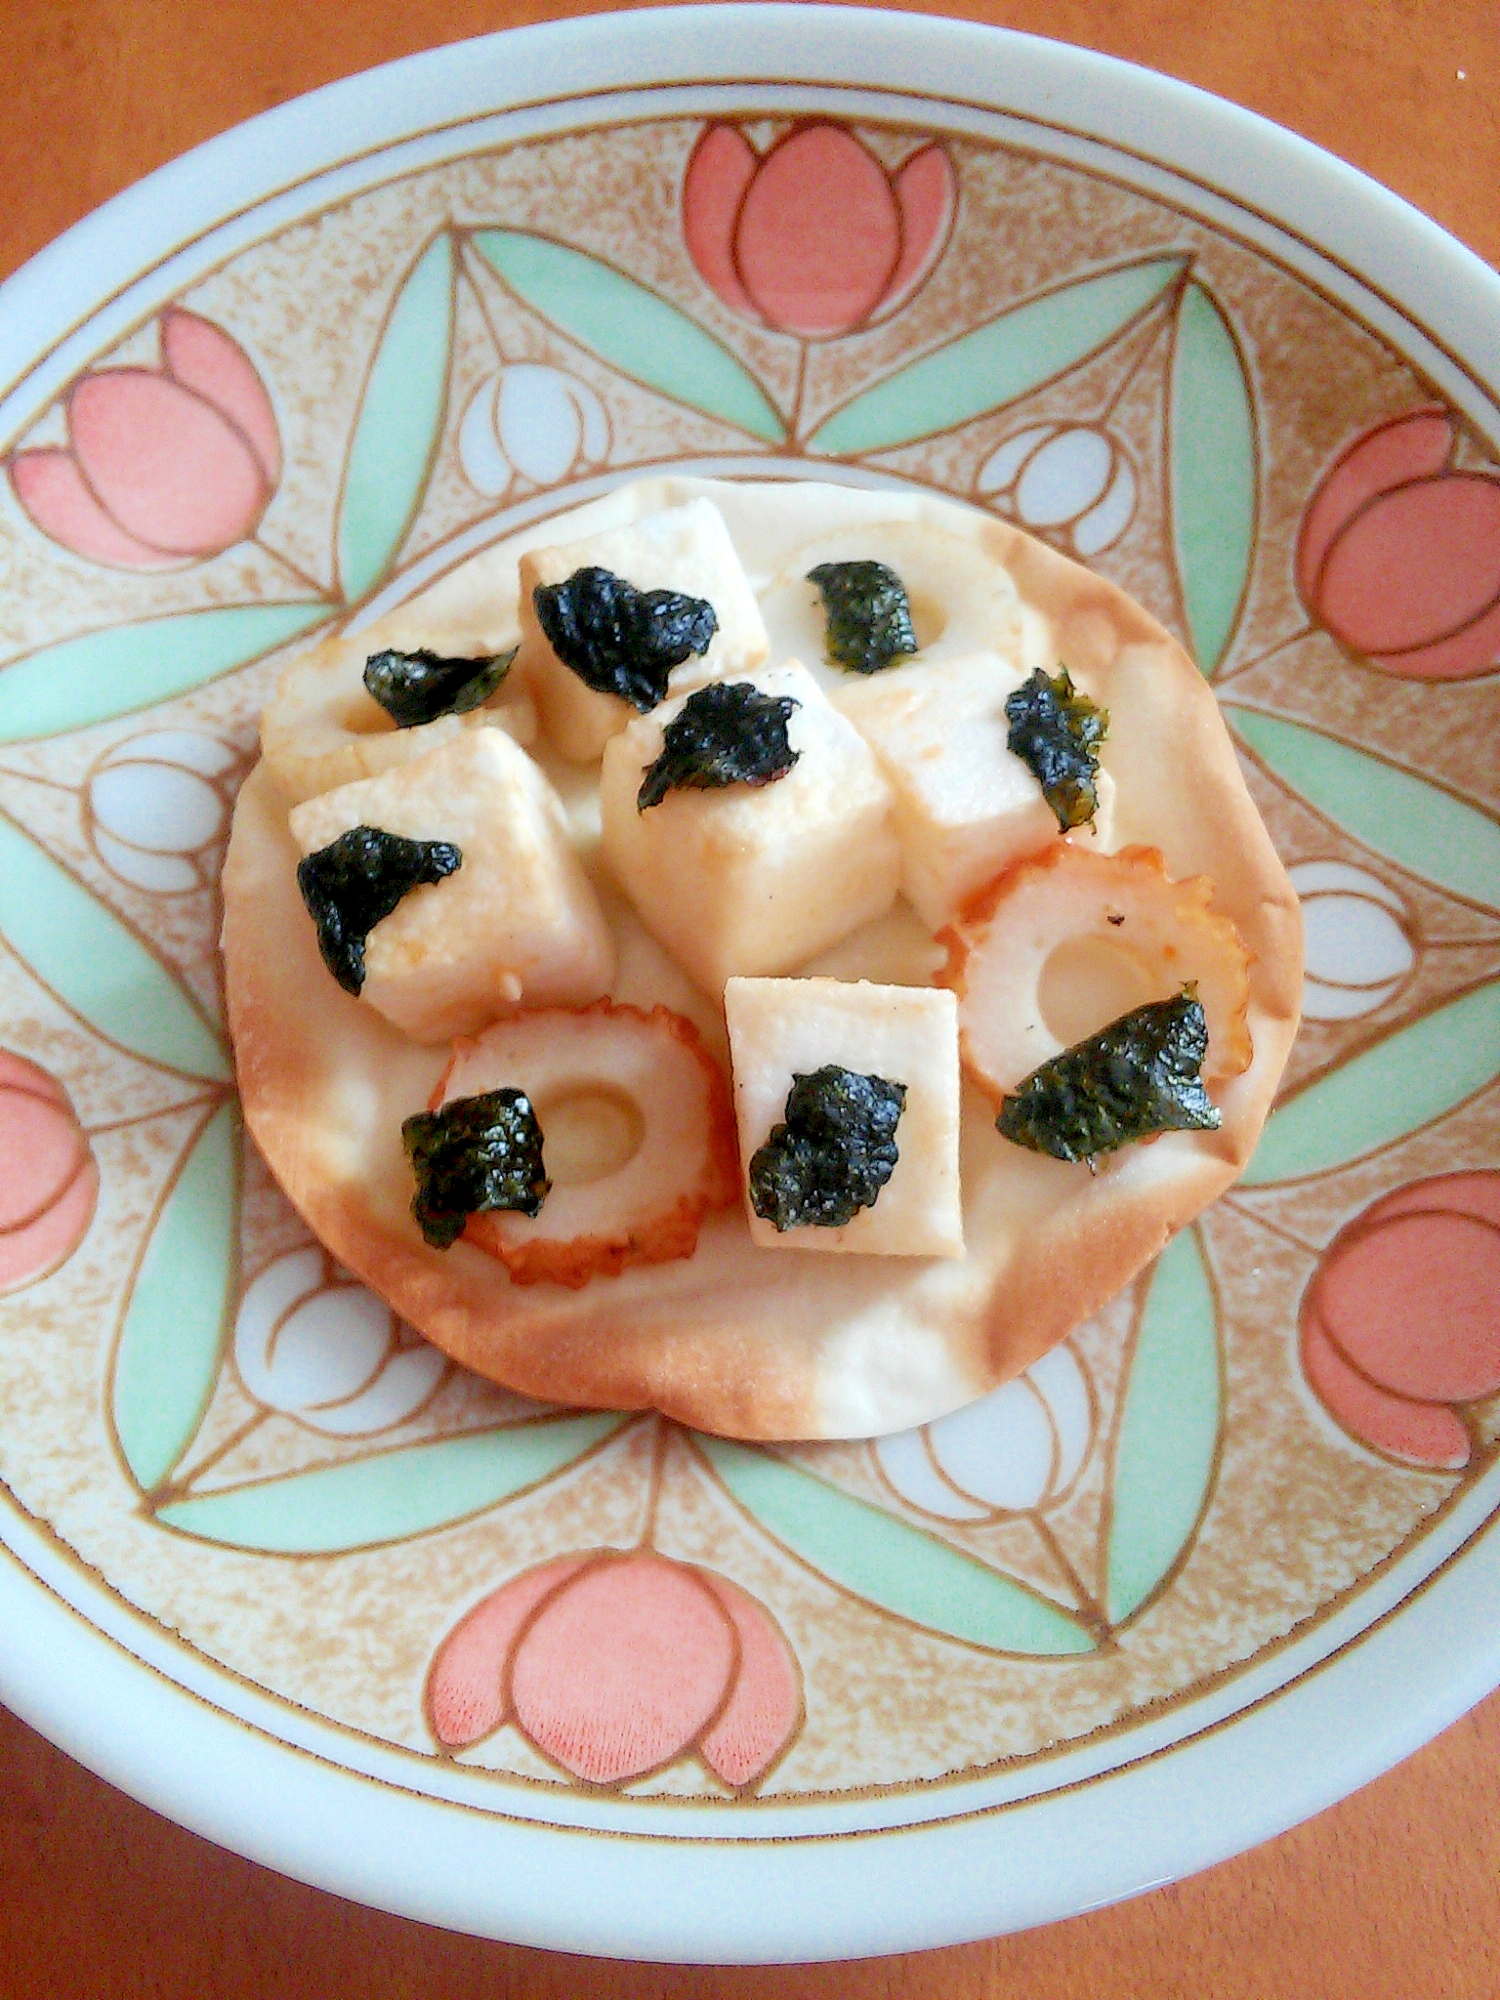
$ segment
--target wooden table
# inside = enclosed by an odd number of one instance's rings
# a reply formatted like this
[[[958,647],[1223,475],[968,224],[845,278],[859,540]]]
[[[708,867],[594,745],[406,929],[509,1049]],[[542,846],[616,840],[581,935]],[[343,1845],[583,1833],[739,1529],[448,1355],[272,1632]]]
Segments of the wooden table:
[[[969,2000],[1022,1992],[1031,2000],[1187,1999],[1494,2000],[1500,1984],[1500,1696],[1496,1696],[1397,1771],[1282,1839],[1178,1887],[1037,1933],[942,1952],[834,1967],[746,1971],[641,1967],[585,1961],[455,1937],[344,1903],[222,1852],[122,1797],[0,1711],[0,1995],[5,2000],[177,2000],[528,1996],[528,2000],[646,2000],[646,1996],[785,1996],[785,2000]],[[254,0],[0,0],[0,187],[0,271],[7,272],[117,189],[222,128],[335,77],[439,42],[579,10],[544,0],[334,0],[321,8]],[[1394,187],[1492,261],[1500,260],[1500,18],[1489,0],[953,0],[945,11],[1076,41],[1183,77],[1282,121]]]

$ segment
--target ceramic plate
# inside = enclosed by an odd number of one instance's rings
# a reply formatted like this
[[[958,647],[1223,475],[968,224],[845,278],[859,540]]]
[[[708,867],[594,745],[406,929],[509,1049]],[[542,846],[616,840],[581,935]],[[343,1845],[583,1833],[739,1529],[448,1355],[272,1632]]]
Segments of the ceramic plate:
[[[1399,201],[1290,136],[1184,87],[1072,49],[919,17],[771,6],[605,16],[452,47],[349,81],[241,127],[121,196],[9,281],[0,327],[0,1355],[0,1692],[94,1768],[186,1824],[294,1875],[429,1921],[556,1947],[662,1958],[816,1958],[935,1945],[1065,1915],[1216,1860],[1319,1808],[1413,1748],[1500,1679],[1500,1088],[1500,465],[1500,284]],[[1307,1025],[1252,1169],[1139,1283],[1022,1379],[967,1412],[883,1444],[753,1449],[643,1418],[539,1408],[452,1369],[312,1244],[240,1132],[222,1026],[215,879],[229,804],[277,670],[312,635],[368,619],[500,534],[660,466],[937,489],[1019,522],[1119,581],[1187,641],[1213,682],[1308,913]]]

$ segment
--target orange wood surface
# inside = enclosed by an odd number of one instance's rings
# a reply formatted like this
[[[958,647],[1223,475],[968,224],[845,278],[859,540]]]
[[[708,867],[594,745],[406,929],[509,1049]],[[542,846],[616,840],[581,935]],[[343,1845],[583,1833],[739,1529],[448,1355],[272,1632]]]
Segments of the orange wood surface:
[[[1393,1773],[1284,1838],[1185,1883],[1041,1932],[928,1954],[836,1966],[746,1970],[663,1968],[580,1960],[452,1936],[344,1903],[222,1852],[120,1796],[0,1710],[0,2000],[355,2000],[604,2000],[764,2000],[995,2000],[1177,2000],[1497,2000],[1500,1984],[1500,1695]],[[7,272],[117,189],[222,128],[328,80],[445,40],[581,10],[545,0],[335,0],[295,6],[260,0],[0,0],[0,272]],[[1500,260],[1500,5],[1486,0],[957,0],[939,10],[1073,40],[1177,75],[1276,118],[1390,184],[1492,261]]]

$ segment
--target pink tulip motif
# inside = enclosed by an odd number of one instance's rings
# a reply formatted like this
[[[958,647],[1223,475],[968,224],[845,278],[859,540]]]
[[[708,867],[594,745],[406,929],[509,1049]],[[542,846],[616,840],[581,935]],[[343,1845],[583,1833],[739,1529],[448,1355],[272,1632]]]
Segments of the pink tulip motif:
[[[281,468],[280,434],[265,386],[241,347],[222,329],[194,313],[172,306],[160,317],[161,369],[135,366],[106,369],[81,377],[67,397],[69,447],[27,449],[12,455],[8,470],[17,499],[36,526],[69,551],[96,562],[136,572],[172,569],[216,555],[254,532],[274,492]]]
[[[1487,673],[1500,664],[1500,477],[1452,465],[1456,436],[1453,421],[1444,410],[1428,407],[1367,430],[1347,448],[1321,480],[1304,514],[1296,555],[1297,587],[1314,617],[1347,649],[1388,673],[1421,681],[1460,680]]]
[[[9,1051],[0,1050],[0,1293],[16,1290],[50,1273],[74,1252],[89,1227],[98,1193],[98,1172],[87,1138],[61,1085],[37,1065]]]
[[[1381,1453],[1414,1466],[1460,1470],[1472,1455],[1471,1435],[1457,1407],[1500,1392],[1500,1170],[1448,1174],[1415,1183],[1377,1200],[1339,1234],[1325,1253],[1303,1300],[1301,1324],[1303,1370],[1319,1398],[1344,1429]]]
[[[930,274],[947,240],[956,201],[955,177],[947,154],[935,143],[918,150],[893,174],[842,125],[821,122],[798,126],[761,156],[736,124],[714,123],[701,135],[687,168],[682,203],[684,238],[698,272],[726,307],[743,317],[807,339],[841,336],[898,309]]]
[[[626,1554],[607,1550],[557,1558],[516,1576],[473,1608],[442,1642],[430,1670],[426,1694],[429,1723],[439,1744],[461,1750],[511,1722],[540,1752],[578,1780],[604,1787],[628,1783],[695,1753],[710,1770],[735,1791],[747,1791],[763,1778],[795,1736],[802,1710],[800,1672],[782,1632],[760,1602],[717,1574],[644,1550]]]

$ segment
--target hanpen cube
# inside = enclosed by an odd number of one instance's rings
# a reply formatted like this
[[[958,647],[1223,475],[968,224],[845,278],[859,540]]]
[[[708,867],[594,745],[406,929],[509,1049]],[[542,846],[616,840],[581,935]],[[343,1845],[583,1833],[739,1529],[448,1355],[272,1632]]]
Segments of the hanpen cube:
[[[381,776],[349,783],[292,809],[291,831],[305,855],[320,851],[354,826],[369,825],[412,839],[450,842],[461,851],[461,866],[443,881],[413,890],[368,934],[362,997],[417,1042],[433,1043],[472,1033],[515,1008],[586,1004],[606,993],[614,968],[614,942],[591,886],[569,841],[561,802],[534,761],[503,730],[469,730],[430,753]]]
[[[964,1255],[959,1159],[960,1085],[956,1003],[945,990],[823,979],[731,978],[724,989],[746,1207],[752,1240],[764,1248],[952,1258]],[[901,1087],[905,1092],[894,1134],[897,1162],[873,1200],[840,1226],[778,1227],[756,1212],[748,1191],[752,1160],[784,1121],[795,1077],[811,1075],[830,1065]]]
[[[700,498],[579,540],[526,553],[520,563],[521,648],[516,668],[532,682],[544,730],[561,755],[581,764],[598,759],[607,743],[640,709],[618,694],[596,690],[560,659],[539,620],[534,594],[538,586],[553,589],[585,569],[602,569],[642,592],[665,590],[711,603],[717,628],[704,653],[687,658],[672,670],[669,685],[676,688],[758,666],[767,656],[766,633],[756,599],[721,515],[709,500]]]
[[[736,783],[721,789],[674,789],[646,811],[639,804],[640,785],[662,751],[664,732],[688,698],[678,696],[611,739],[603,759],[600,794],[604,857],[646,925],[706,991],[716,994],[730,976],[775,974],[790,970],[891,908],[900,880],[900,850],[891,820],[891,792],[870,750],[801,665],[790,663],[743,677],[763,694],[795,700],[786,731],[797,761],[785,775],[765,784]]]

